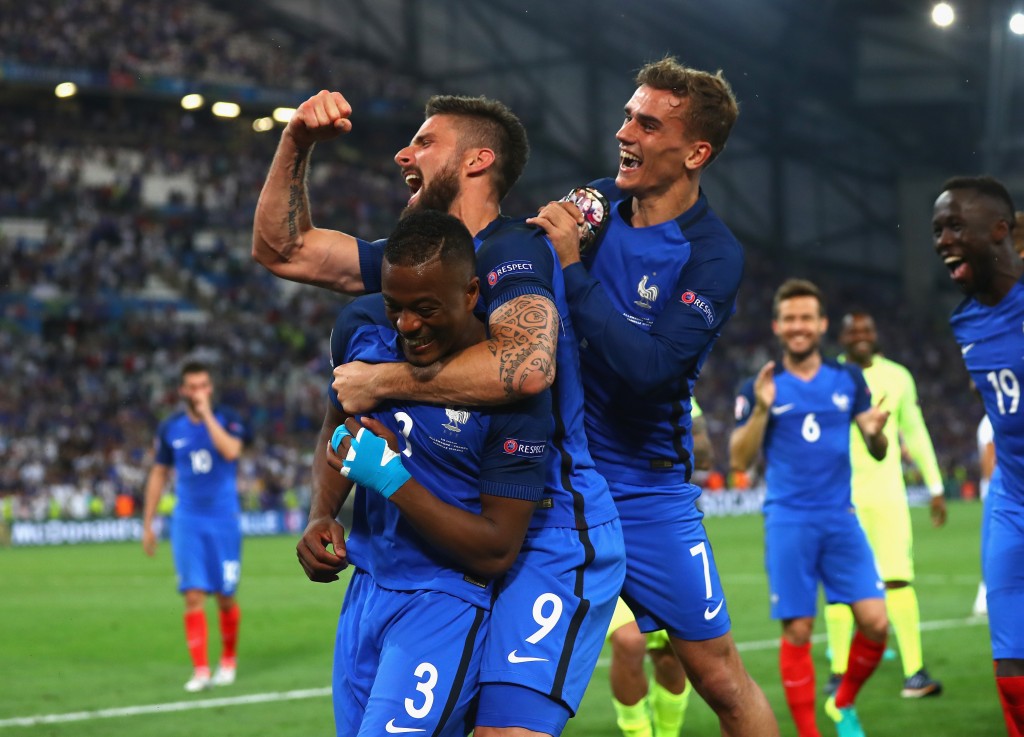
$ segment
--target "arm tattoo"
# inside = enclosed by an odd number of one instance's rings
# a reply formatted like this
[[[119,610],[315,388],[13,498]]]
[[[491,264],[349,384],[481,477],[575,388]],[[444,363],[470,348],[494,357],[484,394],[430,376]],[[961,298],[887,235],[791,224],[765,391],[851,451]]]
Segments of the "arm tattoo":
[[[499,358],[499,374],[506,396],[511,399],[521,396],[520,390],[529,376],[536,372],[541,372],[549,383],[555,376],[555,355],[559,327],[557,310],[551,300],[535,295],[525,295],[510,300],[494,311],[490,318],[491,340],[488,345],[491,353]]]
[[[307,156],[306,152],[298,151],[292,168],[289,189],[289,204],[287,216],[289,238],[295,238],[299,231],[299,221],[304,215],[306,207],[305,181]]]

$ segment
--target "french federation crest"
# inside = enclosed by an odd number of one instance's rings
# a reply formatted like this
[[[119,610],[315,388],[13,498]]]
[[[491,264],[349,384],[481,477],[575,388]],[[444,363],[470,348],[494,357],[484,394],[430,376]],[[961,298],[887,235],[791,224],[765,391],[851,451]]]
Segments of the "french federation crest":
[[[835,392],[832,396],[832,401],[839,411],[844,412],[848,412],[850,405],[850,399],[848,395]]]
[[[637,289],[640,299],[634,302],[638,307],[646,309],[651,309],[651,303],[657,299],[659,293],[659,289],[657,285],[648,286],[648,275],[645,274],[638,284]]]
[[[446,429],[457,433],[462,431],[459,426],[468,422],[470,418],[470,412],[467,410],[461,410],[448,407],[444,409],[449,421],[442,426]]]

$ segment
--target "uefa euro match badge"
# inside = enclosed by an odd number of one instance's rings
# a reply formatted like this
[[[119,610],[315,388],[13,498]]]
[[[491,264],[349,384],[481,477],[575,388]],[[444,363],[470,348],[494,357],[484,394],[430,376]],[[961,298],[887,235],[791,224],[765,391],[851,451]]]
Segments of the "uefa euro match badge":
[[[591,187],[580,187],[574,189],[562,198],[562,202],[573,202],[584,216],[584,221],[580,226],[580,255],[585,254],[594,246],[606,225],[609,207],[608,199],[599,191]]]

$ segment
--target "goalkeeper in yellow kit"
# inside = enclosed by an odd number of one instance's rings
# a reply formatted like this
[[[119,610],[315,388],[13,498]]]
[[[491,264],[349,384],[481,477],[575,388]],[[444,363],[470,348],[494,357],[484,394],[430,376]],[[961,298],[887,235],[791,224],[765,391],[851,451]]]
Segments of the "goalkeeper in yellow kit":
[[[882,462],[871,457],[859,433],[851,432],[852,496],[859,519],[874,552],[880,575],[886,586],[886,606],[891,625],[896,635],[905,678],[901,695],[907,699],[941,694],[942,685],[928,674],[923,665],[918,601],[912,584],[914,576],[911,524],[900,453],[888,453]],[[860,365],[875,402],[880,400],[891,414],[885,429],[891,447],[899,447],[900,438],[918,468],[931,495],[930,508],[933,523],[937,528],[946,522],[946,507],[941,476],[932,443],[920,410],[914,379],[906,368],[878,354],[876,329],[872,317],[865,312],[853,311],[844,316],[840,336],[845,360]],[[847,605],[827,605],[825,612],[832,671],[826,691],[834,690],[841,678],[840,668],[847,663],[853,627],[852,615]]]

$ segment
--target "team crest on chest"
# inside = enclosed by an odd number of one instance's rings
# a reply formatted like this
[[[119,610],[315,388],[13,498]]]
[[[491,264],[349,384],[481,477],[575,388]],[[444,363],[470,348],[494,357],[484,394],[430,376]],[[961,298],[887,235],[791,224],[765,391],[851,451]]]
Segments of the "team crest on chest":
[[[659,290],[658,286],[653,284],[648,287],[648,282],[649,276],[645,274],[638,284],[637,291],[641,299],[635,301],[634,304],[644,309],[651,309],[653,303],[658,298]]]
[[[463,409],[458,409],[446,407],[445,411],[448,421],[442,425],[447,430],[458,433],[461,432],[460,426],[468,422],[470,418],[470,411]]]
[[[837,392],[834,392],[832,396],[833,403],[840,412],[848,412],[850,405],[850,399],[848,395]]]

